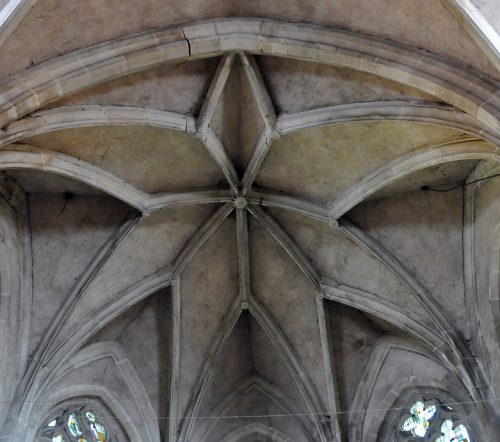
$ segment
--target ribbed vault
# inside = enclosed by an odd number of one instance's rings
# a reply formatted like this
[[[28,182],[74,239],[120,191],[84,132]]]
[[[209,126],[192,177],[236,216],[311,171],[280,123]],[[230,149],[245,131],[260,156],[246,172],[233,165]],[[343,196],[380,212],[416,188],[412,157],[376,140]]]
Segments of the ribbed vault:
[[[493,426],[496,376],[486,362],[499,357],[494,329],[498,319],[485,295],[490,261],[474,264],[475,248],[498,218],[498,181],[489,180],[484,195],[482,183],[498,169],[500,136],[498,83],[491,78],[419,49],[352,32],[258,19],[226,19],[185,25],[130,35],[71,52],[15,74],[0,84],[0,168],[3,172],[2,205],[12,226],[0,225],[9,239],[32,246],[31,258],[19,258],[26,268],[9,267],[12,280],[24,281],[33,260],[33,309],[26,300],[13,307],[19,320],[17,365],[8,367],[12,406],[1,409],[5,440],[33,440],[48,411],[67,396],[96,396],[108,403],[131,440],[206,441],[274,440],[285,441],[376,441],[384,415],[355,413],[375,407],[379,398],[388,408],[405,387],[403,380],[451,390],[457,399],[473,403],[471,414]],[[395,389],[382,398],[384,379],[395,376]],[[482,311],[492,317],[482,330],[477,320]],[[30,235],[25,225],[11,220],[30,220]],[[17,289],[25,300],[28,287]]]

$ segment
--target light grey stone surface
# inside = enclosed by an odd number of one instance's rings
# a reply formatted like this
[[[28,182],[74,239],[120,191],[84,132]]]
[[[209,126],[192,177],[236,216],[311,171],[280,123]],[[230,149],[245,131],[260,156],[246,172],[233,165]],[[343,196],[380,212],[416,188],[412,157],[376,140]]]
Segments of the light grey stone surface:
[[[450,318],[455,327],[466,335],[467,329],[467,322],[464,293],[462,226],[463,208],[463,188],[447,192],[437,192],[417,190],[358,206],[348,215],[366,231],[394,253],[425,286]],[[445,187],[436,187],[440,189],[447,189],[455,185],[447,183]]]
[[[232,159],[238,172],[242,176],[253,152],[258,139],[264,127],[263,122],[259,116],[256,102],[251,90],[251,86],[242,66],[240,58],[236,57],[225,87],[216,108],[211,126],[223,143]]]
[[[252,288],[255,295],[263,304],[269,312],[281,326],[303,363],[323,401],[327,404],[326,387],[323,371],[321,345],[308,345],[307,342],[320,342],[320,334],[319,325],[316,320],[317,312],[314,288],[301,273],[297,272],[297,268],[286,253],[258,223],[251,223],[250,230],[250,258],[252,279],[253,283]]]
[[[285,215],[280,211],[274,211],[276,218],[282,221],[284,227],[293,236],[315,266],[323,276],[333,278],[337,283],[361,289],[376,294],[405,308],[413,314],[418,315],[422,318],[426,318],[427,314],[421,305],[410,291],[400,283],[397,278],[372,256],[340,232],[324,223],[318,222],[305,217],[293,215]]]
[[[60,309],[67,294],[97,251],[114,231],[124,220],[129,208],[114,199],[104,197],[76,196],[66,199],[63,194],[51,195],[34,194],[30,198],[31,229],[33,257],[33,308],[30,350],[39,344],[39,339],[45,332],[56,311]]]
[[[119,177],[123,180],[148,193],[173,192],[211,186],[216,187],[223,178],[223,176],[201,142],[192,136],[182,132],[149,127],[121,126],[111,126],[99,128],[94,127],[63,130],[60,134],[53,133],[36,136],[28,140],[28,143],[40,148],[46,148],[77,157]]]
[[[289,59],[264,56],[257,58],[261,71],[278,111],[285,113],[294,113],[329,106],[360,102],[399,100],[435,101],[435,97],[421,92],[416,89],[404,86],[393,81],[384,80],[374,75],[365,74],[355,70],[319,64],[288,60]]]
[[[440,391],[452,402],[460,402],[475,441],[495,440],[499,424],[498,398],[500,254],[498,178],[482,179],[497,172],[500,161],[500,103],[495,64],[462,19],[438,1],[290,2],[108,1],[79,2],[39,0],[5,44],[0,22],[0,63],[0,98],[0,278],[0,430],[0,440],[32,442],[47,416],[69,400],[105,403],[120,426],[110,428],[121,442],[236,442],[243,441],[374,442],[387,439],[412,394]],[[444,192],[422,191],[424,185]],[[229,19],[188,23],[218,17]]]
[[[210,81],[217,65],[216,57],[192,62],[163,66],[141,73],[133,74],[101,84],[65,98],[49,106],[54,107],[81,104],[101,104],[128,106],[135,106],[174,112],[190,115],[196,115],[199,111]]]
[[[237,294],[237,283],[236,240],[234,226],[234,220],[228,218],[215,232],[212,236],[200,249],[198,253],[187,266],[180,278],[181,296],[181,315],[180,338],[181,348],[185,349],[180,356],[179,395],[179,409],[181,413],[185,412],[203,364],[208,356],[211,345],[217,337],[218,330],[230,304]]]
[[[192,0],[179,3],[148,0],[140,4],[130,1],[97,1],[89,5],[75,4],[69,0],[40,0],[21,24],[16,33],[9,38],[1,52],[0,57],[9,57],[20,52],[14,59],[15,63],[3,64],[0,73],[2,77],[52,57],[103,41],[132,33],[174,24],[230,16],[264,17],[293,22],[306,22],[341,28],[403,42],[472,65],[495,76],[495,70],[452,14],[440,1],[422,0],[417,4],[409,0],[401,1],[380,1],[368,4],[361,0],[355,2],[344,0],[333,3],[319,2],[309,4],[294,0],[283,3],[259,0],[250,3],[242,0],[232,1],[209,1],[202,4]],[[74,38],[74,29],[81,29],[78,38]],[[39,36],[35,41],[30,41],[33,33]]]
[[[344,433],[348,433],[350,413],[355,412],[352,407],[357,388],[368,365],[370,357],[378,341],[387,332],[369,317],[356,310],[336,302],[326,301],[326,309],[329,316],[330,331],[333,337],[331,341],[332,351],[335,356],[335,371],[338,381],[338,395],[341,414],[340,419]]]
[[[310,129],[285,136],[273,143],[261,171],[256,180],[257,185],[282,191],[293,195],[326,202],[330,202],[370,173],[391,160],[411,151],[421,148],[430,148],[460,136],[460,132],[450,129],[432,125],[412,122],[377,121],[373,122],[355,122]]]

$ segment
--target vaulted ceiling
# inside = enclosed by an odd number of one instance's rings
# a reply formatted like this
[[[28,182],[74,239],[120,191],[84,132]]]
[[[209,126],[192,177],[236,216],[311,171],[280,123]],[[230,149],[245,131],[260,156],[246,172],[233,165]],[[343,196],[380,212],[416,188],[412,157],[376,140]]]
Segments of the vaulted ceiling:
[[[499,70],[494,46],[454,4],[435,0],[358,2],[108,1],[80,2],[41,0],[10,5],[19,12],[0,27],[0,152],[3,261],[1,267],[5,351],[17,355],[0,363],[4,379],[1,391],[13,404],[0,406],[0,434],[11,440],[33,440],[49,411],[67,399],[93,397],[102,401],[121,424],[119,437],[143,441],[376,441],[386,414],[409,385],[446,390],[459,401],[473,404],[468,411],[480,421],[487,441],[496,424],[495,389],[500,388],[500,378],[493,368],[499,360],[497,284],[499,189],[498,171],[500,136]]]

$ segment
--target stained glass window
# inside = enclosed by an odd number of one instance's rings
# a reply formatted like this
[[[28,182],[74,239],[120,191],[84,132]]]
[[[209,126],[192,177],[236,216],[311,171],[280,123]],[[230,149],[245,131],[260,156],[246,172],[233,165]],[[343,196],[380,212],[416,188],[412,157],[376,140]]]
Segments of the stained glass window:
[[[439,442],[473,442],[473,438],[470,435],[465,414],[462,410],[437,395],[434,397],[429,397],[413,400],[410,406],[402,411],[399,421],[399,429],[394,431],[393,435],[394,441],[410,441],[415,442],[420,441],[424,442],[428,441]]]
[[[440,428],[442,436],[438,437],[435,442],[471,442],[468,432],[466,428],[463,424],[459,424],[455,426],[451,420],[446,419],[442,424]]]
[[[53,442],[112,442],[113,438],[110,438],[107,428],[100,414],[93,409],[89,409],[84,405],[80,405],[71,407],[61,411],[59,416],[49,419],[47,423],[43,426],[40,432],[44,439]]]
[[[410,431],[413,435],[423,437],[425,436],[431,420],[436,412],[436,407],[430,403],[426,404],[420,401],[416,401],[410,408],[410,416],[406,418],[400,428],[404,431]]]
[[[89,422],[90,423],[90,427],[93,434],[98,442],[103,442],[105,441],[106,431],[105,426],[98,422],[96,422],[96,418],[95,414],[89,411],[85,412],[85,416]]]
[[[73,412],[69,417],[67,421],[67,425],[70,432],[73,436],[78,436],[82,434],[79,428],[79,427],[76,416]]]

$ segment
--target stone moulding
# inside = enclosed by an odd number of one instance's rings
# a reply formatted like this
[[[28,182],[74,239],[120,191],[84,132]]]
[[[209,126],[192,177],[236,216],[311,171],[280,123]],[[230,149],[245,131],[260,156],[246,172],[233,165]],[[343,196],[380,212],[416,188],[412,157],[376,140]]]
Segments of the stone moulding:
[[[331,219],[338,219],[363,200],[392,183],[414,172],[448,162],[473,159],[481,160],[489,159],[500,163],[500,155],[497,148],[480,140],[474,139],[466,139],[429,148],[409,152],[391,161],[367,176],[358,184],[349,189],[329,206],[329,215]]]
[[[325,442],[330,439],[328,435],[329,431],[321,421],[320,416],[325,415],[321,402],[313,385],[301,363],[288,341],[267,311],[258,302],[253,296],[249,296],[246,307],[270,340],[284,363],[287,367],[303,397],[305,405],[310,413],[312,424],[315,428],[319,440]],[[239,294],[233,301],[226,313],[223,321],[219,328],[217,336],[212,345],[199,377],[186,412],[183,416],[187,417],[180,429],[179,441],[190,441],[194,430],[194,421],[189,417],[197,415],[209,383],[226,342],[238,320],[244,307],[242,298]]]
[[[370,403],[377,404],[371,413],[349,413],[349,439],[366,442],[374,442],[380,440],[385,440],[388,434],[380,434],[379,428],[382,428],[382,433],[387,433],[387,429],[393,427],[393,419],[389,420],[388,425],[377,425],[373,426],[373,419],[383,421],[394,411],[399,411],[398,407],[394,408],[402,399],[406,399],[410,394],[418,391],[429,394],[443,389],[443,381],[437,377],[425,375],[420,377],[416,376],[405,377],[398,379],[394,379],[393,387],[383,395],[375,395],[374,391],[383,366],[391,351],[398,350],[416,354],[433,362],[439,363],[432,354],[403,338],[387,337],[381,339],[372,354],[370,360],[359,384],[351,409],[356,410],[370,410]],[[476,418],[484,414],[484,407],[473,400],[460,385],[450,382],[447,386],[456,385],[448,392],[447,396],[460,398],[471,413]]]
[[[258,375],[253,375],[236,385],[227,396],[222,399],[214,408],[213,413],[218,416],[227,416],[231,411],[241,396],[252,392],[265,397],[286,415],[291,415],[296,407],[282,392],[271,383]],[[217,422],[211,419],[207,425],[202,425],[194,434],[194,440],[201,440],[203,434],[211,434]],[[312,441],[307,430],[308,425],[305,416],[299,415],[296,417],[305,437],[308,441]],[[270,436],[274,436],[273,432],[261,433]],[[231,433],[222,440],[230,437]]]
[[[409,289],[416,297],[432,319],[433,325],[439,330],[439,334],[443,339],[441,343],[437,342],[432,348],[441,358],[449,370],[461,378],[466,389],[474,400],[481,401],[482,398],[486,400],[496,400],[494,392],[486,387],[485,374],[475,361],[469,349],[459,335],[455,332],[452,321],[439,307],[430,294],[394,256],[359,228],[344,219],[339,225],[340,229],[377,259],[397,277],[401,283]],[[490,406],[492,413],[497,413],[496,407]]]
[[[108,405],[124,426],[128,434],[135,440],[147,442],[160,442],[159,428],[154,424],[156,420],[156,414],[149,400],[146,390],[133,366],[118,343],[114,342],[100,342],[88,346],[82,349],[71,358],[66,364],[62,366],[54,373],[53,380],[40,394],[40,398],[43,398],[44,407],[34,412],[32,416],[44,419],[49,409],[58,403],[58,399],[66,399],[77,396],[98,396]],[[77,385],[70,389],[65,389],[63,394],[57,392],[55,396],[50,387],[73,371],[104,358],[110,358],[135,401],[123,401],[113,397],[113,393],[101,385],[96,385],[95,381],[91,384]],[[36,425],[33,429],[37,431],[40,425]]]
[[[410,121],[436,124],[461,130],[478,136],[496,145],[500,145],[500,138],[498,132],[489,130],[469,115],[456,109],[452,106],[424,101],[384,101],[378,102],[351,103],[321,108],[290,114],[283,114],[278,117],[277,130],[280,135],[285,135],[305,129],[321,127],[328,125],[352,122],[379,120]]]
[[[143,125],[181,131],[194,134],[196,131],[194,118],[177,113],[130,106],[73,105],[54,108],[33,113],[30,117],[14,122],[6,128],[5,134],[0,140],[0,147],[15,142],[20,139],[54,131],[71,128],[105,126],[114,125]]]
[[[122,180],[118,177],[91,164],[71,156],[54,151],[41,149],[25,144],[17,144],[8,150],[0,150],[0,170],[15,169],[27,169],[40,170],[61,175],[89,185],[121,200],[145,214],[171,207],[196,204],[231,202],[232,194],[225,190],[213,189],[206,189],[174,193],[149,194],[138,189]]]
[[[0,368],[3,383],[1,391],[3,399],[0,405],[0,427],[4,422],[7,416],[9,403],[15,392],[15,387],[28,360],[28,343],[31,325],[32,267],[30,227],[25,215],[27,211],[27,196],[13,183],[8,182],[8,187],[14,190],[9,193],[2,191],[2,201],[0,205],[0,273],[1,290],[0,295]],[[6,184],[5,179],[1,179],[2,188]]]
[[[0,86],[0,128],[62,97],[103,81],[156,66],[162,63],[217,56],[225,52],[244,51],[261,55],[274,55],[351,68],[380,76],[417,88],[457,107],[495,131],[500,132],[498,84],[476,72],[449,62],[422,50],[355,33],[311,25],[287,23],[262,19],[235,18],[208,21],[172,27],[161,30],[141,33],[98,44],[48,61],[25,71]]]
[[[324,414],[323,405],[305,369],[273,319],[251,295],[248,282],[248,253],[247,210],[256,217],[280,244],[323,297],[341,302],[386,318],[424,340],[452,372],[463,378],[465,386],[475,400],[490,396],[484,391],[482,374],[460,339],[452,333],[450,323],[429,294],[397,260],[341,217],[374,192],[413,172],[445,162],[469,159],[489,159],[500,163],[499,148],[475,138],[419,149],[388,163],[368,176],[327,207],[303,199],[252,189],[252,183],[275,137],[303,129],[345,122],[375,119],[412,120],[455,127],[500,146],[500,128],[498,120],[500,97],[497,84],[472,71],[456,66],[426,52],[371,37],[314,26],[255,19],[226,19],[185,25],[129,36],[93,46],[46,62],[22,73],[0,86],[0,143],[0,148],[33,135],[75,127],[138,124],[183,131],[199,137],[224,173],[232,190],[205,189],[194,192],[150,195],[93,165],[63,154],[26,145],[16,145],[0,150],[0,169],[27,168],[60,174],[94,186],[126,202],[146,215],[152,211],[187,204],[226,203],[191,239],[171,267],[164,268],[116,293],[73,325],[75,331],[57,340],[76,303],[81,299],[94,272],[116,249],[116,243],[99,253],[69,296],[60,317],[63,326],[54,327],[44,340],[18,391],[27,398],[21,416],[30,416],[30,400],[43,393],[70,358],[72,349],[82,344],[97,329],[141,299],[168,285],[175,285],[174,298],[179,296],[178,278],[184,266],[213,231],[236,207],[240,269],[244,282],[206,361],[187,410],[187,416],[195,416],[223,346],[242,310],[247,308],[269,337],[296,381],[309,411],[317,418],[313,423],[321,440],[329,440],[330,430],[316,417]],[[276,117],[252,56],[243,52],[286,57],[356,69],[415,87],[453,105],[415,102],[363,103],[337,106]],[[328,223],[337,228],[380,261],[409,289],[429,312],[431,327],[401,310],[381,301],[376,295],[326,283],[294,242],[258,205],[277,207],[297,212]],[[70,106],[36,112],[41,107],[92,85],[165,63],[227,54],[222,59],[197,120],[174,113],[140,108],[112,106]],[[265,127],[241,183],[223,145],[209,127],[215,105],[229,73],[235,52],[239,53],[253,90]],[[176,376],[174,372],[171,391],[173,414],[169,430],[171,439],[178,434],[177,422],[185,415],[178,408],[176,394]],[[185,441],[194,430],[188,419],[179,429]],[[177,346],[173,351],[176,364],[180,350]],[[122,233],[134,227],[136,221],[132,220]]]
[[[257,423],[252,423],[245,426],[236,430],[220,441],[223,442],[236,442],[242,440],[244,437],[254,435],[260,435],[265,436],[270,440],[278,442],[292,442],[292,439],[291,439],[277,430],[269,426],[255,422]]]

